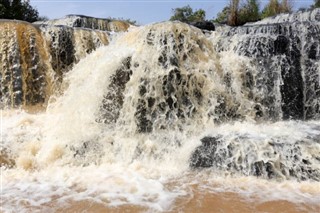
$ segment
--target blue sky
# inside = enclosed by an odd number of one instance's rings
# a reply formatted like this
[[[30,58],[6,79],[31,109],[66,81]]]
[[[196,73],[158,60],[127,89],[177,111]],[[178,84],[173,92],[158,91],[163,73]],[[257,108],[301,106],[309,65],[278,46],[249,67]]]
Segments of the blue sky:
[[[172,8],[182,7],[188,5],[195,9],[205,9],[207,20],[215,17],[218,12],[222,10],[222,8],[228,4],[229,0],[195,0],[191,1],[177,0],[102,0],[31,0],[31,5],[36,7],[41,15],[49,17],[50,19],[55,18],[60,18],[68,14],[80,14],[89,16],[105,18],[110,17],[119,18],[117,17],[129,18],[138,21],[139,24],[145,24],[167,20],[169,19],[172,14]],[[308,7],[315,1],[311,0],[292,0],[294,5],[295,9],[302,7]],[[261,4],[263,5],[269,0],[260,0]]]

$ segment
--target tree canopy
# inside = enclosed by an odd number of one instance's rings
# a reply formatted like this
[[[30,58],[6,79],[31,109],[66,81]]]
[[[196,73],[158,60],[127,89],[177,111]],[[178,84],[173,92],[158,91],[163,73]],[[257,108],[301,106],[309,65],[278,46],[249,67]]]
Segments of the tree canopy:
[[[314,4],[312,7],[315,8],[319,8],[320,6],[320,0],[314,0],[315,3]]]
[[[258,0],[248,0],[244,1],[234,0],[230,0],[229,5],[228,5],[219,13],[218,14],[216,20],[215,18],[215,22],[227,24],[233,26],[243,25],[244,24],[248,22],[254,22],[260,20],[260,4]]]
[[[229,4],[219,13],[218,12],[217,18],[213,21],[220,23],[225,23],[232,26],[237,26],[242,25],[248,22],[254,22],[267,17],[277,15],[281,13],[291,13],[293,8],[292,4],[292,0],[269,0],[268,5],[267,3],[261,12],[260,7],[260,0],[230,0]],[[318,2],[320,7],[320,0],[316,0]]]
[[[170,19],[172,21],[178,20],[179,21],[188,23],[198,21],[204,21],[206,16],[205,10],[201,9],[194,11],[193,10],[188,4],[187,6],[186,6],[179,8],[172,9],[173,14]]]
[[[266,5],[261,14],[262,18],[271,17],[269,16],[274,16],[281,13],[287,13],[292,12],[292,3],[288,0],[282,0],[282,2],[280,2],[277,0],[270,0],[270,2]]]
[[[36,21],[40,19],[38,11],[30,5],[29,0],[0,0],[0,19],[14,19],[32,22]]]
[[[254,22],[260,20],[260,5],[258,1],[256,0],[247,0],[245,4],[240,8],[239,13],[239,20],[238,22],[240,25],[244,24],[248,22]]]

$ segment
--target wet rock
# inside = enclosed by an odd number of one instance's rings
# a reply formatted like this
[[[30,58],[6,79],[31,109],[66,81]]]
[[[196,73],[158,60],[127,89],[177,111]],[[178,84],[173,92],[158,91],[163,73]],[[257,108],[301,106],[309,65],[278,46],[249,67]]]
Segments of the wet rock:
[[[116,122],[119,116],[123,103],[124,95],[123,93],[126,87],[126,83],[130,80],[130,76],[132,75],[131,64],[131,57],[125,58],[122,62],[121,66],[116,70],[115,74],[110,77],[110,82],[111,82],[108,86],[108,92],[104,97],[102,103],[100,107],[100,111],[99,116],[97,120],[99,122],[108,123],[106,124],[114,123]],[[141,93],[145,92],[145,89],[141,88]]]
[[[79,60],[99,47],[103,45],[107,45],[109,36],[107,32],[97,31],[86,29],[79,29],[63,26],[33,25],[27,22],[19,21],[2,20],[0,23],[0,77],[1,84],[0,91],[0,102],[6,107],[34,106],[36,105],[40,108],[45,106],[51,94],[58,90],[63,78],[64,74],[70,70]]]
[[[104,154],[103,150],[103,146],[100,143],[92,141],[87,141],[82,143],[77,146],[73,145],[69,147],[69,149],[73,154],[73,156],[75,160],[74,162],[76,165],[87,166],[91,164],[99,164],[99,162],[101,158]]]
[[[54,26],[62,26],[60,25],[71,27],[90,28],[88,29],[107,31],[122,32],[127,30],[130,26],[130,24],[124,21],[109,19],[96,18],[88,16],[80,15],[68,15],[64,17],[63,18],[45,21],[38,21],[33,24],[38,24]]]
[[[213,31],[215,31],[215,26],[212,22],[208,21],[200,21],[196,22],[191,22],[190,25],[192,25],[202,30]]]
[[[205,137],[201,139],[202,145],[198,147],[192,155],[191,158],[190,163],[191,161],[190,166],[193,168],[201,168],[210,167],[214,166],[217,162],[217,159],[215,155],[217,150],[218,144],[221,143],[220,138],[218,137]]]
[[[0,167],[11,168],[15,166],[15,160],[11,157],[9,155],[6,149],[4,149],[0,151]]]
[[[307,146],[314,147],[314,143],[307,140],[305,141],[297,141],[294,143],[288,143],[282,139],[275,139],[267,145],[260,146],[261,141],[254,145],[247,144],[251,140],[245,136],[239,136],[231,140],[218,135],[213,137],[209,136],[201,139],[202,144],[193,152],[190,158],[190,167],[195,169],[198,168],[211,168],[215,171],[224,171],[232,174],[236,174],[258,176],[268,179],[295,179],[301,181],[309,180],[320,181],[320,170],[318,166],[317,156],[310,157],[303,149]]]

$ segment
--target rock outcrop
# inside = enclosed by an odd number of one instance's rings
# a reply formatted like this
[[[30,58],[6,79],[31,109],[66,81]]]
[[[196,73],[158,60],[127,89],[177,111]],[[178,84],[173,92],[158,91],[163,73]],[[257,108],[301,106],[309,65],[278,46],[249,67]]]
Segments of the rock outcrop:
[[[257,72],[254,77],[256,79],[255,88],[259,92],[268,94],[260,102],[264,109],[262,113],[268,115],[267,118],[280,119],[312,119],[320,117],[320,83],[318,79],[320,78],[319,68],[320,52],[320,46],[319,42],[320,38],[320,24],[319,20],[320,14],[320,9],[316,9],[308,12],[281,15],[258,22],[235,28],[225,27],[220,28],[213,38],[216,43],[215,48],[218,52],[230,51],[242,56],[249,57],[256,68]]]
[[[309,149],[314,148],[313,150],[317,150],[317,144],[320,141],[316,139],[304,138],[304,140],[288,141],[281,138],[273,138],[268,141],[255,138],[251,138],[247,135],[238,135],[234,137],[218,135],[219,136],[211,137],[213,136],[201,138],[202,145],[197,148],[193,153],[190,160],[190,166],[193,168],[206,168],[210,167],[218,171],[228,172],[232,174],[237,174],[257,176],[266,178],[287,179],[308,180],[320,181],[320,171],[318,164],[320,159],[315,153],[307,151],[309,146]]]
[[[200,21],[196,22],[191,22],[190,25],[194,26],[202,30],[213,31],[215,30],[215,26],[212,22],[208,21]]]
[[[109,31],[126,31],[130,25],[123,21],[96,18],[83,16],[69,15],[62,19],[53,20],[44,22],[37,22],[33,24],[21,21],[3,20],[0,21],[0,77],[1,84],[0,93],[0,107],[25,107],[37,105],[45,105],[51,94],[55,91],[57,86],[62,80],[62,76],[71,69],[73,65],[100,46],[107,45],[110,40]]]
[[[45,21],[40,21],[33,23],[35,24],[59,26],[63,25],[64,26],[83,28],[106,31],[122,32],[127,30],[130,26],[127,22],[118,20],[108,19],[96,18],[87,16],[79,15],[68,15],[63,18]]]

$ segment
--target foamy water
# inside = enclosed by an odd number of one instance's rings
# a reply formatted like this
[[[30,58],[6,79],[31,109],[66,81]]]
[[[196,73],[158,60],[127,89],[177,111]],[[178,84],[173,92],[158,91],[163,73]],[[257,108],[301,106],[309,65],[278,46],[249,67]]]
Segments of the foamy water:
[[[300,205],[310,205],[312,210],[319,208],[320,188],[319,177],[320,121],[268,121],[268,107],[259,105],[259,98],[264,98],[270,94],[247,87],[248,81],[243,73],[251,71],[252,82],[259,77],[249,58],[228,51],[217,53],[212,47],[212,42],[199,30],[180,23],[162,23],[135,29],[117,38],[107,47],[102,47],[77,64],[71,72],[65,76],[62,88],[66,88],[61,96],[52,97],[45,112],[32,114],[19,110],[1,110],[1,154],[7,159],[12,159],[15,163],[6,163],[1,169],[2,186],[1,205],[3,212],[58,211],[76,202],[90,202],[112,208],[127,205],[142,207],[143,211],[160,212],[175,211],[181,205],[199,194],[217,194],[234,193],[250,202],[286,201]],[[220,157],[208,168],[193,168],[192,157],[205,137],[217,140],[214,156]],[[256,175],[255,163],[268,164],[266,174]],[[273,108],[281,116],[280,102],[275,102]]]
[[[320,183],[313,181],[298,182],[294,180],[267,180],[259,178],[234,175],[221,171],[212,171],[211,169],[191,171],[188,167],[188,161],[192,152],[199,143],[202,135],[223,134],[227,137],[237,134],[247,135],[250,140],[263,141],[273,137],[283,137],[289,141],[293,138],[297,140],[306,136],[316,136],[320,134],[320,123],[315,121],[307,122],[282,122],[270,124],[239,123],[222,125],[215,128],[209,128],[197,137],[184,139],[186,146],[176,150],[168,159],[154,159],[145,155],[134,159],[130,159],[130,150],[127,156],[121,156],[111,160],[110,157],[102,157],[99,164],[95,163],[86,166],[80,165],[74,165],[62,158],[63,154],[56,153],[57,160],[53,164],[51,155],[46,166],[38,164],[37,159],[41,148],[40,135],[44,128],[43,122],[47,114],[29,114],[19,111],[11,111],[2,113],[2,139],[5,143],[4,147],[16,151],[10,154],[16,157],[16,169],[2,168],[2,198],[1,205],[4,212],[27,212],[37,210],[41,213],[45,209],[55,212],[55,208],[49,205],[54,202],[56,207],[68,206],[70,202],[81,201],[88,201],[105,205],[110,207],[114,206],[131,205],[142,206],[152,211],[168,211],[174,208],[175,201],[180,198],[187,200],[192,198],[194,185],[198,186],[197,192],[210,193],[215,193],[235,192],[249,201],[261,202],[285,200],[299,204],[306,204],[319,207],[320,195]],[[150,149],[155,145],[150,138],[143,139],[132,138],[122,140],[123,145],[142,143]],[[51,152],[56,152],[53,144]],[[82,158],[80,162],[86,161]],[[148,158],[148,162],[143,158]]]

